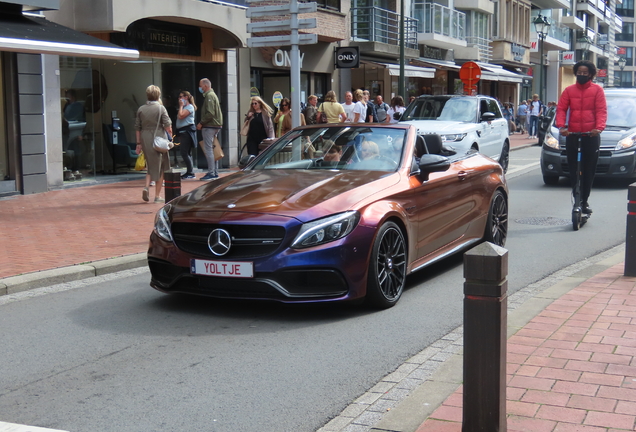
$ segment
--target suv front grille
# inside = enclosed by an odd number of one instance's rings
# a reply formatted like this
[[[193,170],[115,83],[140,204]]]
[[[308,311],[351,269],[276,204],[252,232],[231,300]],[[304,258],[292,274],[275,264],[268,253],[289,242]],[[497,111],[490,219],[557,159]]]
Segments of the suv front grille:
[[[272,254],[280,245],[285,235],[285,228],[278,226],[239,225],[204,224],[191,223],[172,223],[172,232],[175,243],[179,249],[194,255],[211,258],[221,258],[213,254],[208,247],[208,237],[214,229],[221,228],[229,232],[232,243],[230,250],[222,259],[252,259]]]

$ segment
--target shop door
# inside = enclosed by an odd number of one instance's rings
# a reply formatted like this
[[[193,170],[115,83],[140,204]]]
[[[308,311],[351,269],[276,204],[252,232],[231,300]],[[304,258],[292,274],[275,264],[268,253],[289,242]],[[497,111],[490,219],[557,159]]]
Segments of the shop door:
[[[263,87],[261,95],[264,101],[274,107],[273,98],[274,93],[278,91],[284,96],[282,97],[291,99],[291,86],[289,73],[281,74],[263,72]],[[307,102],[307,98],[309,95],[309,85],[308,74],[304,73],[301,73],[301,90],[300,99],[302,107]]]

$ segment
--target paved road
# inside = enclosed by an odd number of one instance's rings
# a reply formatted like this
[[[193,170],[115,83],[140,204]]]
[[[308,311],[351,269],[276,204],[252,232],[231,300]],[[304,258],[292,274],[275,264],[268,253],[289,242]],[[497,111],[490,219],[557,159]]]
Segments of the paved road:
[[[143,270],[126,272],[126,276],[51,294],[30,298],[25,295],[0,300],[0,365],[0,420],[78,432],[200,430],[215,431],[315,431],[401,363],[462,323],[462,279],[461,256],[446,260],[410,278],[401,303],[389,310],[375,313],[346,306],[287,306],[275,304],[222,301],[166,296],[148,288],[148,274]],[[544,187],[539,171],[529,165],[538,161],[538,147],[513,152],[510,180],[509,290],[513,292],[561,268],[619,244],[625,239],[626,185],[605,184],[594,189],[590,202],[595,211],[593,218],[580,232],[573,232],[569,223],[569,194],[566,182],[556,187]]]

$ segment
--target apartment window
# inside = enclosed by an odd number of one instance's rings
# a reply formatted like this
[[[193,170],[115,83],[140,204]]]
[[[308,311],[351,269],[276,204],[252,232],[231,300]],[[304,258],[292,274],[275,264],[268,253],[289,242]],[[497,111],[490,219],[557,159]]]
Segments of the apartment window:
[[[625,47],[626,51],[625,57],[626,59],[626,66],[632,66],[634,65],[633,60],[633,47]]]
[[[634,0],[623,0],[622,4],[617,4],[616,11],[617,14],[621,16],[634,18]]]
[[[326,9],[336,11],[340,11],[340,0],[315,0],[318,8]]]
[[[622,29],[622,33],[618,33],[614,36],[616,41],[621,41],[634,42],[634,23],[630,23],[624,22],[623,25]]]

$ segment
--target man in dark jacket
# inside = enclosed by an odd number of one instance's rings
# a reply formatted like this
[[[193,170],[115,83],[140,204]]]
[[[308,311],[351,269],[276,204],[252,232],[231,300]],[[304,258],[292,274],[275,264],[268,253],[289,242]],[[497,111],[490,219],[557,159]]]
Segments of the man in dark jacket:
[[[588,200],[593,182],[599,155],[600,141],[600,134],[606,128],[607,112],[607,107],[605,95],[602,87],[592,82],[597,71],[594,63],[584,60],[576,63],[573,68],[578,83],[568,86],[562,93],[557,106],[555,126],[559,128],[561,135],[566,136],[566,150],[571,182],[573,190],[576,184],[576,173],[578,146],[578,134],[584,133],[588,135],[581,137],[581,162],[582,166],[581,189],[582,212],[589,215],[592,211],[588,204]]]

